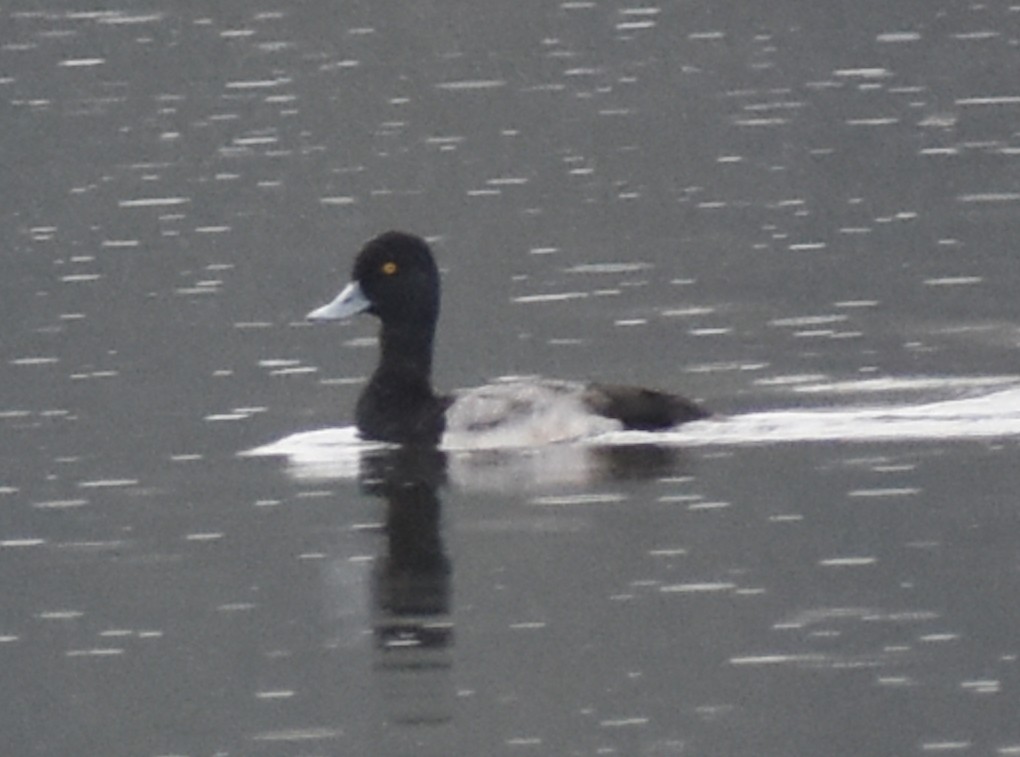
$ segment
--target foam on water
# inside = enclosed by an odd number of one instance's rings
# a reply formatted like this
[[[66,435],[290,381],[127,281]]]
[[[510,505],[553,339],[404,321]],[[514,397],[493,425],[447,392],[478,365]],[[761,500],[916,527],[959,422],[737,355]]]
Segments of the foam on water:
[[[750,413],[690,424],[678,430],[654,434],[619,432],[609,435],[603,440],[609,443],[650,442],[694,446],[764,444],[781,442],[862,441],[910,441],[988,438],[1020,436],[1020,386],[981,395],[917,404],[909,403],[814,409],[796,409]]]
[[[356,426],[326,428],[294,433],[276,441],[239,453],[243,457],[282,457],[287,458],[296,477],[317,479],[356,478],[360,470],[360,461],[363,454],[387,448],[387,444],[365,441],[359,437]]]

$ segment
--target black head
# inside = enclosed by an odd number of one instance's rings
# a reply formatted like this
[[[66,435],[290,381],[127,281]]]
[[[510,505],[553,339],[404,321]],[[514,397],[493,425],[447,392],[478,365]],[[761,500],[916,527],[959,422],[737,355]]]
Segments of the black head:
[[[377,236],[365,244],[354,263],[351,282],[332,302],[310,313],[307,317],[312,320],[334,320],[347,317],[358,312],[368,312],[377,316],[387,325],[434,325],[439,315],[440,287],[438,270],[428,244],[420,237],[402,232],[390,231]]]
[[[366,310],[386,321],[397,322],[401,321],[434,322],[439,316],[440,285],[438,269],[427,243],[419,237],[401,232],[391,231],[377,236],[365,245],[354,263],[352,279],[357,282],[369,306]]]

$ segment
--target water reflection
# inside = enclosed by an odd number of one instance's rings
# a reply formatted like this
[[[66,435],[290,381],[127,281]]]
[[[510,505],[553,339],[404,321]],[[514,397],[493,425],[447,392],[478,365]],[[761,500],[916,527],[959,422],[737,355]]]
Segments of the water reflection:
[[[450,477],[455,486],[470,491],[512,493],[539,493],[545,491],[589,487],[610,482],[650,479],[657,477],[678,475],[686,469],[686,454],[681,448],[653,444],[601,445],[569,444],[522,450],[479,450],[452,454],[450,462]]]
[[[362,492],[385,503],[385,511],[378,527],[384,541],[372,561],[370,583],[370,614],[361,622],[370,626],[372,667],[381,696],[382,719],[391,725],[432,726],[453,721],[456,698],[454,644],[453,562],[444,543],[441,493],[450,481],[451,464],[456,456],[459,466],[489,471],[489,483],[509,481],[522,470],[520,454],[486,452],[468,461],[463,456],[428,448],[377,448],[363,451],[358,462],[358,480]],[[585,448],[586,473],[597,473],[602,481],[649,480],[681,474],[685,467],[678,450],[654,445],[635,445],[623,447]],[[345,607],[345,583],[331,571],[324,581],[329,605]],[[518,480],[518,485],[530,489],[536,485],[536,480]],[[593,496],[586,486],[580,499]],[[338,625],[350,619],[336,615]]]
[[[451,563],[444,549],[441,530],[441,502],[437,492],[446,479],[446,454],[434,449],[403,448],[374,451],[364,457],[360,480],[364,493],[383,499],[387,507],[383,528],[386,540],[385,552],[375,560],[372,589],[373,662],[380,684],[389,721],[407,724],[441,723],[451,719],[454,694],[452,676]]]

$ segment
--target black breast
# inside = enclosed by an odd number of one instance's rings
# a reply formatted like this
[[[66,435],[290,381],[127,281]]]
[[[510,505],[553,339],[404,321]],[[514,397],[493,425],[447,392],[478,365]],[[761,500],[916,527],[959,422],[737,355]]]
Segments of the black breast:
[[[402,444],[437,445],[445,429],[445,412],[451,401],[448,397],[437,397],[426,382],[406,383],[372,381],[358,400],[356,411],[356,421],[359,432],[366,439]]]

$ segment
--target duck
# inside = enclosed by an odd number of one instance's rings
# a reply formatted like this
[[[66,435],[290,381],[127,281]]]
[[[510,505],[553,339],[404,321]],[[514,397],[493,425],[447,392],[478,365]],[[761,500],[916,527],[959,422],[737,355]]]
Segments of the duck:
[[[355,423],[361,439],[400,445],[439,446],[455,439],[454,446],[471,446],[471,438],[506,438],[509,433],[533,443],[567,440],[617,430],[656,431],[707,418],[711,414],[693,401],[672,393],[626,385],[534,378],[516,378],[447,394],[437,394],[432,385],[433,350],[440,309],[440,274],[431,248],[422,237],[402,231],[386,231],[367,242],[355,258],[350,281],[330,302],[309,312],[305,318],[314,322],[337,321],[362,313],[373,315],[381,321],[378,364],[356,402]]]

